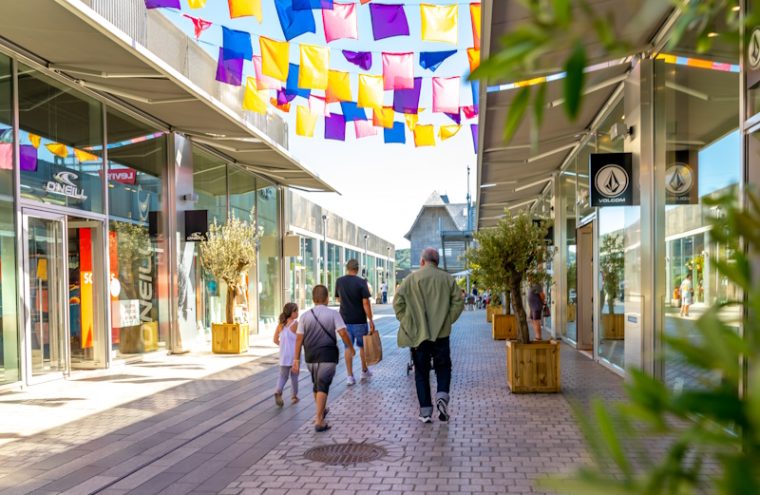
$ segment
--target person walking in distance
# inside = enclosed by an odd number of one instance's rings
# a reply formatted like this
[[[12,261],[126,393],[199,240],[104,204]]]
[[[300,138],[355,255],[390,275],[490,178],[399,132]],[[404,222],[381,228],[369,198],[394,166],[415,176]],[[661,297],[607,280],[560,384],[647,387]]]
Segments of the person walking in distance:
[[[338,278],[336,282],[335,295],[340,305],[340,314],[345,324],[352,345],[359,348],[359,352],[362,368],[361,379],[365,380],[371,377],[371,373],[368,368],[363,345],[363,337],[370,332],[374,332],[375,328],[370,300],[371,294],[366,280],[358,276],[359,264],[356,259],[350,259],[346,265],[347,275]],[[346,355],[346,366],[348,375],[347,384],[352,386],[356,383],[353,374],[353,359]]]
[[[689,317],[689,310],[690,306],[693,302],[693,292],[692,277],[691,273],[688,273],[682,282],[680,286],[681,302],[680,316],[685,317]]]
[[[283,390],[289,378],[291,381],[292,393],[291,402],[294,404],[299,401],[298,394],[298,374],[293,372],[293,365],[295,352],[298,312],[298,306],[294,303],[286,303],[279,317],[279,323],[275,332],[274,339],[274,343],[279,346],[280,354],[280,375],[274,395],[275,403],[281,408],[284,404],[282,394]]]
[[[381,285],[382,303],[383,304],[387,304],[388,300],[387,298],[388,292],[388,286],[386,282],[387,281],[383,281]]]
[[[430,388],[431,358],[437,381],[436,404],[439,421],[449,421],[448,405],[452,370],[449,339],[452,325],[460,316],[464,308],[464,301],[460,290],[452,276],[443,270],[438,268],[439,254],[435,248],[426,248],[421,255],[420,269],[404,279],[394,298],[393,308],[400,323],[398,335],[398,347],[411,347],[415,372],[416,389],[420,408],[419,420],[426,424],[432,422],[433,406]]]
[[[337,343],[337,334],[341,337],[345,345],[345,359],[350,360],[355,352],[347,333],[346,326],[338,312],[327,307],[329,299],[329,290],[323,285],[316,285],[312,291],[312,297],[315,307],[303,314],[300,319],[297,330],[297,336],[294,360],[292,368],[295,375],[300,371],[300,354],[303,347],[307,366],[311,375],[316,406],[315,425],[315,431],[322,432],[329,430],[331,426],[324,420],[328,413],[327,400],[330,386],[334,377],[339,359],[339,349]]]

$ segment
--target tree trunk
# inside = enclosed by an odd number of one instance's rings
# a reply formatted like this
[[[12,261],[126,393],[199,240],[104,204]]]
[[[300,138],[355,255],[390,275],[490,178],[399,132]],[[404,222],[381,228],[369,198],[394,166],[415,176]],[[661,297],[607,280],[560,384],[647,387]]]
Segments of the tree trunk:
[[[507,315],[511,315],[512,314],[511,307],[511,291],[507,288],[504,293],[505,294],[504,303],[505,309],[504,307],[503,313]]]
[[[518,329],[518,341],[521,343],[526,344],[530,342],[530,338],[526,314],[521,295],[521,278],[518,280],[513,280],[511,283],[511,291],[512,301],[517,319]]]
[[[237,286],[233,284],[228,284],[227,291],[227,297],[225,313],[225,317],[226,321],[225,323],[230,324],[234,323],[234,315],[235,303],[237,292]]]
[[[613,294],[609,294],[608,297],[608,304],[609,314],[615,314],[615,308],[614,310],[615,305],[614,303],[615,297]]]

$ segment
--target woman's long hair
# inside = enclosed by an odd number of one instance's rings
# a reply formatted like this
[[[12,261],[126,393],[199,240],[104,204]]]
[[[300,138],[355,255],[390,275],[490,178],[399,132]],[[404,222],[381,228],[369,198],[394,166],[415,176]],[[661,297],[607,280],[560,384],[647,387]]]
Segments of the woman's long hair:
[[[284,325],[291,316],[294,313],[298,311],[298,306],[294,303],[286,303],[283,308],[282,312],[279,316],[279,323]]]

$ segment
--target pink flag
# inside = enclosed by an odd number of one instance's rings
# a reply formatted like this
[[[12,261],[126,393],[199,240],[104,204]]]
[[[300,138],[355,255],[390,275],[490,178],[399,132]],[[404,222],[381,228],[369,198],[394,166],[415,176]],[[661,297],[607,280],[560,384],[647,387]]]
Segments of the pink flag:
[[[269,76],[263,74],[262,67],[262,56],[252,56],[257,85],[257,90],[270,89],[279,89],[282,87],[282,83],[276,79]]]
[[[327,107],[326,98],[321,96],[311,95],[308,97],[309,103],[309,109],[312,114],[323,116],[330,116],[330,113]]]
[[[414,55],[412,52],[404,53],[390,53],[382,52],[384,90],[409,89],[414,89]]]
[[[357,139],[368,137],[377,135],[378,131],[376,127],[374,127],[372,121],[366,120],[354,120],[355,130],[355,134]]]
[[[195,40],[199,39],[200,35],[207,29],[212,26],[213,23],[198,17],[194,17],[187,14],[183,14],[183,16],[191,20],[194,26]]]
[[[455,77],[445,78],[434,77],[432,80],[433,98],[433,112],[459,113],[460,87],[460,76]]]
[[[356,3],[344,4],[334,3],[332,10],[328,9],[322,9],[323,22],[326,41],[328,43],[337,39],[358,39],[358,24],[356,10]]]

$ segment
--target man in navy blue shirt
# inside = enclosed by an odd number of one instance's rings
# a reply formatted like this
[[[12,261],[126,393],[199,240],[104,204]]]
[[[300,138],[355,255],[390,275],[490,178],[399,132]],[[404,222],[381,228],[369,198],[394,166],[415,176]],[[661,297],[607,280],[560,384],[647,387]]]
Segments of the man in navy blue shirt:
[[[367,366],[363,343],[363,337],[369,333],[375,331],[370,300],[370,291],[366,280],[358,276],[359,264],[356,259],[350,259],[346,265],[346,275],[337,279],[336,283],[335,296],[340,304],[340,314],[345,324],[352,345],[358,347],[362,366],[362,381],[372,376]],[[353,373],[353,359],[346,356],[347,380],[347,385],[355,385],[355,380]]]

